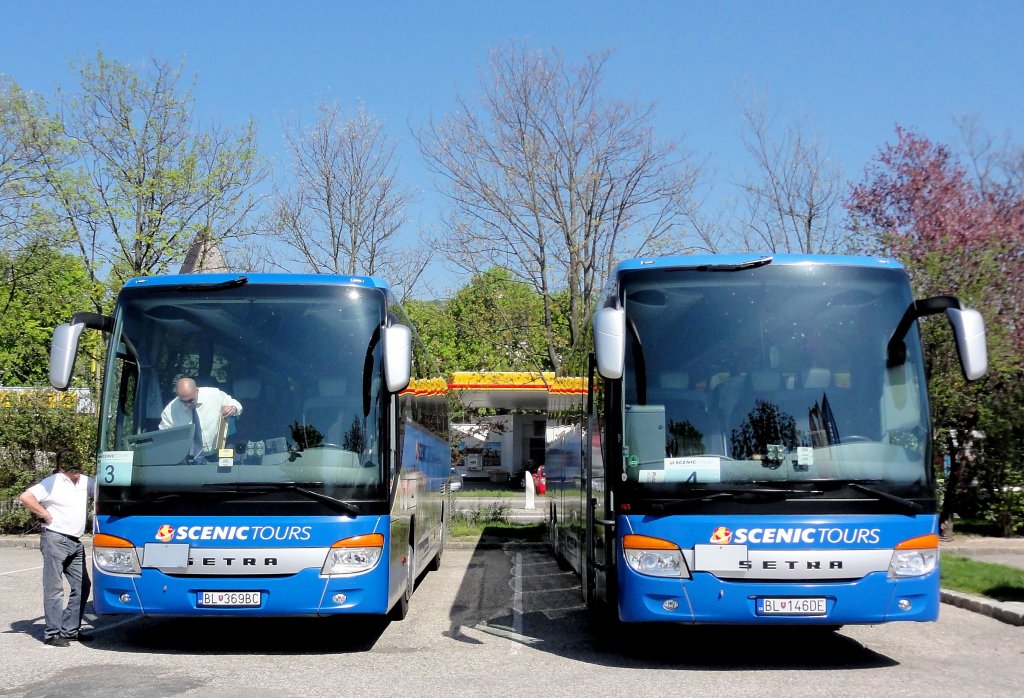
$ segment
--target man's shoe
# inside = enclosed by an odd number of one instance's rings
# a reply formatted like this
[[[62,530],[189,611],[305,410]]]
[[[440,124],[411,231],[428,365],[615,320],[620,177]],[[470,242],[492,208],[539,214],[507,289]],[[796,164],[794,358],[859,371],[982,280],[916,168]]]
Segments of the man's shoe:
[[[69,639],[62,636],[56,635],[49,637],[45,638],[43,642],[47,645],[57,647],[69,647],[70,643]]]
[[[85,632],[79,631],[76,635],[68,636],[67,639],[71,641],[76,641],[84,643],[88,643],[93,640],[93,636],[90,634]]]

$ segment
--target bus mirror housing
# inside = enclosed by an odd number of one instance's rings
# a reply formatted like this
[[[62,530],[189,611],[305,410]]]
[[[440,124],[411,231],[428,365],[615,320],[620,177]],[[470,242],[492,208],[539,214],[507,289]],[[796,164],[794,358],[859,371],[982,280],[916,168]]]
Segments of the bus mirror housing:
[[[412,350],[411,331],[407,326],[396,324],[383,328],[383,355],[385,379],[387,390],[392,393],[398,393],[405,389],[409,384],[411,376]]]
[[[58,390],[66,390],[70,384],[72,371],[77,353],[79,339],[85,328],[97,329],[107,333],[113,330],[113,317],[90,312],[80,312],[73,315],[71,322],[57,326],[54,330],[51,343],[49,379],[51,386]]]
[[[79,338],[85,328],[85,323],[78,322],[61,324],[54,329],[51,345],[50,356],[49,383],[57,390],[66,390],[69,386],[77,352]]]
[[[952,328],[964,377],[969,381],[977,380],[987,372],[987,352],[984,319],[978,311],[961,307],[959,299],[952,296],[936,296],[912,302],[905,312],[888,343],[887,350],[887,366],[891,368],[902,364],[906,359],[906,348],[904,339],[912,324],[920,318],[938,313],[945,312]]]
[[[947,308],[946,313],[954,333],[960,361],[965,378],[970,381],[980,379],[987,371],[987,354],[986,337],[983,317],[977,310],[969,309]]]
[[[624,309],[620,308],[605,307],[597,311],[594,318],[594,338],[597,370],[605,379],[617,379],[622,377],[624,369],[625,351],[625,333],[626,325]]]

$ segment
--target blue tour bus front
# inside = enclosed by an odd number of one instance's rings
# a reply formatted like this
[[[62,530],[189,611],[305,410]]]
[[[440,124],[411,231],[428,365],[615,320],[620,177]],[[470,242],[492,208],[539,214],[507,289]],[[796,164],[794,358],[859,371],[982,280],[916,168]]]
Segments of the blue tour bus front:
[[[139,516],[131,519],[103,517],[98,520],[94,566],[97,593],[94,601],[97,612],[114,614],[272,616],[297,615],[382,614],[388,611],[389,567],[386,555],[390,534],[387,516],[335,517],[233,517],[214,520],[208,518]],[[332,546],[340,541],[365,538],[379,532],[382,545],[366,571],[325,575],[324,567]],[[135,554],[136,571],[112,574],[104,553],[123,549],[102,547],[115,538],[133,543],[127,554]],[[184,552],[176,561],[168,553]]]

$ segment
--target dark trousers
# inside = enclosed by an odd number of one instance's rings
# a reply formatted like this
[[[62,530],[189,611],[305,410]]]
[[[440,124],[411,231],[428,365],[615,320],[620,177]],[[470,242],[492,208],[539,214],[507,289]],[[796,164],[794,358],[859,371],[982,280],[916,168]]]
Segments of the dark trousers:
[[[75,637],[79,630],[86,603],[90,593],[91,585],[85,563],[85,550],[81,542],[58,533],[44,530],[41,535],[40,547],[43,559],[43,578],[45,629],[44,634],[46,638],[56,636]],[[67,579],[70,589],[66,607],[64,603],[64,589],[62,576]]]

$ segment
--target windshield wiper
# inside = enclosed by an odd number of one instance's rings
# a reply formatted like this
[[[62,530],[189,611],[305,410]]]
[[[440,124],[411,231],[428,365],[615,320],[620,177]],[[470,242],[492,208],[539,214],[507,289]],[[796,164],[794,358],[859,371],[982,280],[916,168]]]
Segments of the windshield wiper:
[[[756,268],[770,264],[774,259],[770,256],[762,258],[756,259],[733,264],[709,264],[696,266],[692,268],[698,271],[723,272],[739,271]]]
[[[248,276],[242,275],[235,278],[224,281],[209,283],[181,284],[171,284],[161,287],[162,290],[185,291],[197,291],[202,292],[223,290],[245,286],[248,282]]]
[[[351,503],[307,488],[308,487],[319,487],[325,484],[320,482],[296,483],[292,482],[244,482],[240,483],[231,483],[231,487],[269,491],[282,490],[293,491],[315,500],[326,504],[337,511],[354,516],[360,513],[359,507]]]
[[[182,492],[170,492],[142,499],[127,501],[115,501],[104,502],[103,506],[109,505],[118,507],[121,512],[132,511],[154,504],[172,500],[185,499],[197,495],[209,498],[230,499],[239,496],[244,493],[232,490],[212,490],[199,492],[194,491]]]
[[[667,513],[672,513],[677,511],[684,510],[697,503],[704,503],[722,499],[731,499],[735,497],[735,494],[731,492],[714,492],[697,496],[681,498],[669,501],[652,503],[651,508],[654,512]]]
[[[771,500],[780,499],[793,494],[816,496],[823,494],[823,490],[788,488],[764,487],[737,487],[726,490],[721,490],[659,503],[652,504],[652,509],[659,512],[666,513],[687,509],[694,504],[727,499],[740,499]]]
[[[859,482],[851,481],[846,483],[850,488],[872,496],[879,500],[895,504],[900,508],[910,513],[915,514],[920,513],[924,510],[921,505],[914,501],[873,488]]]

